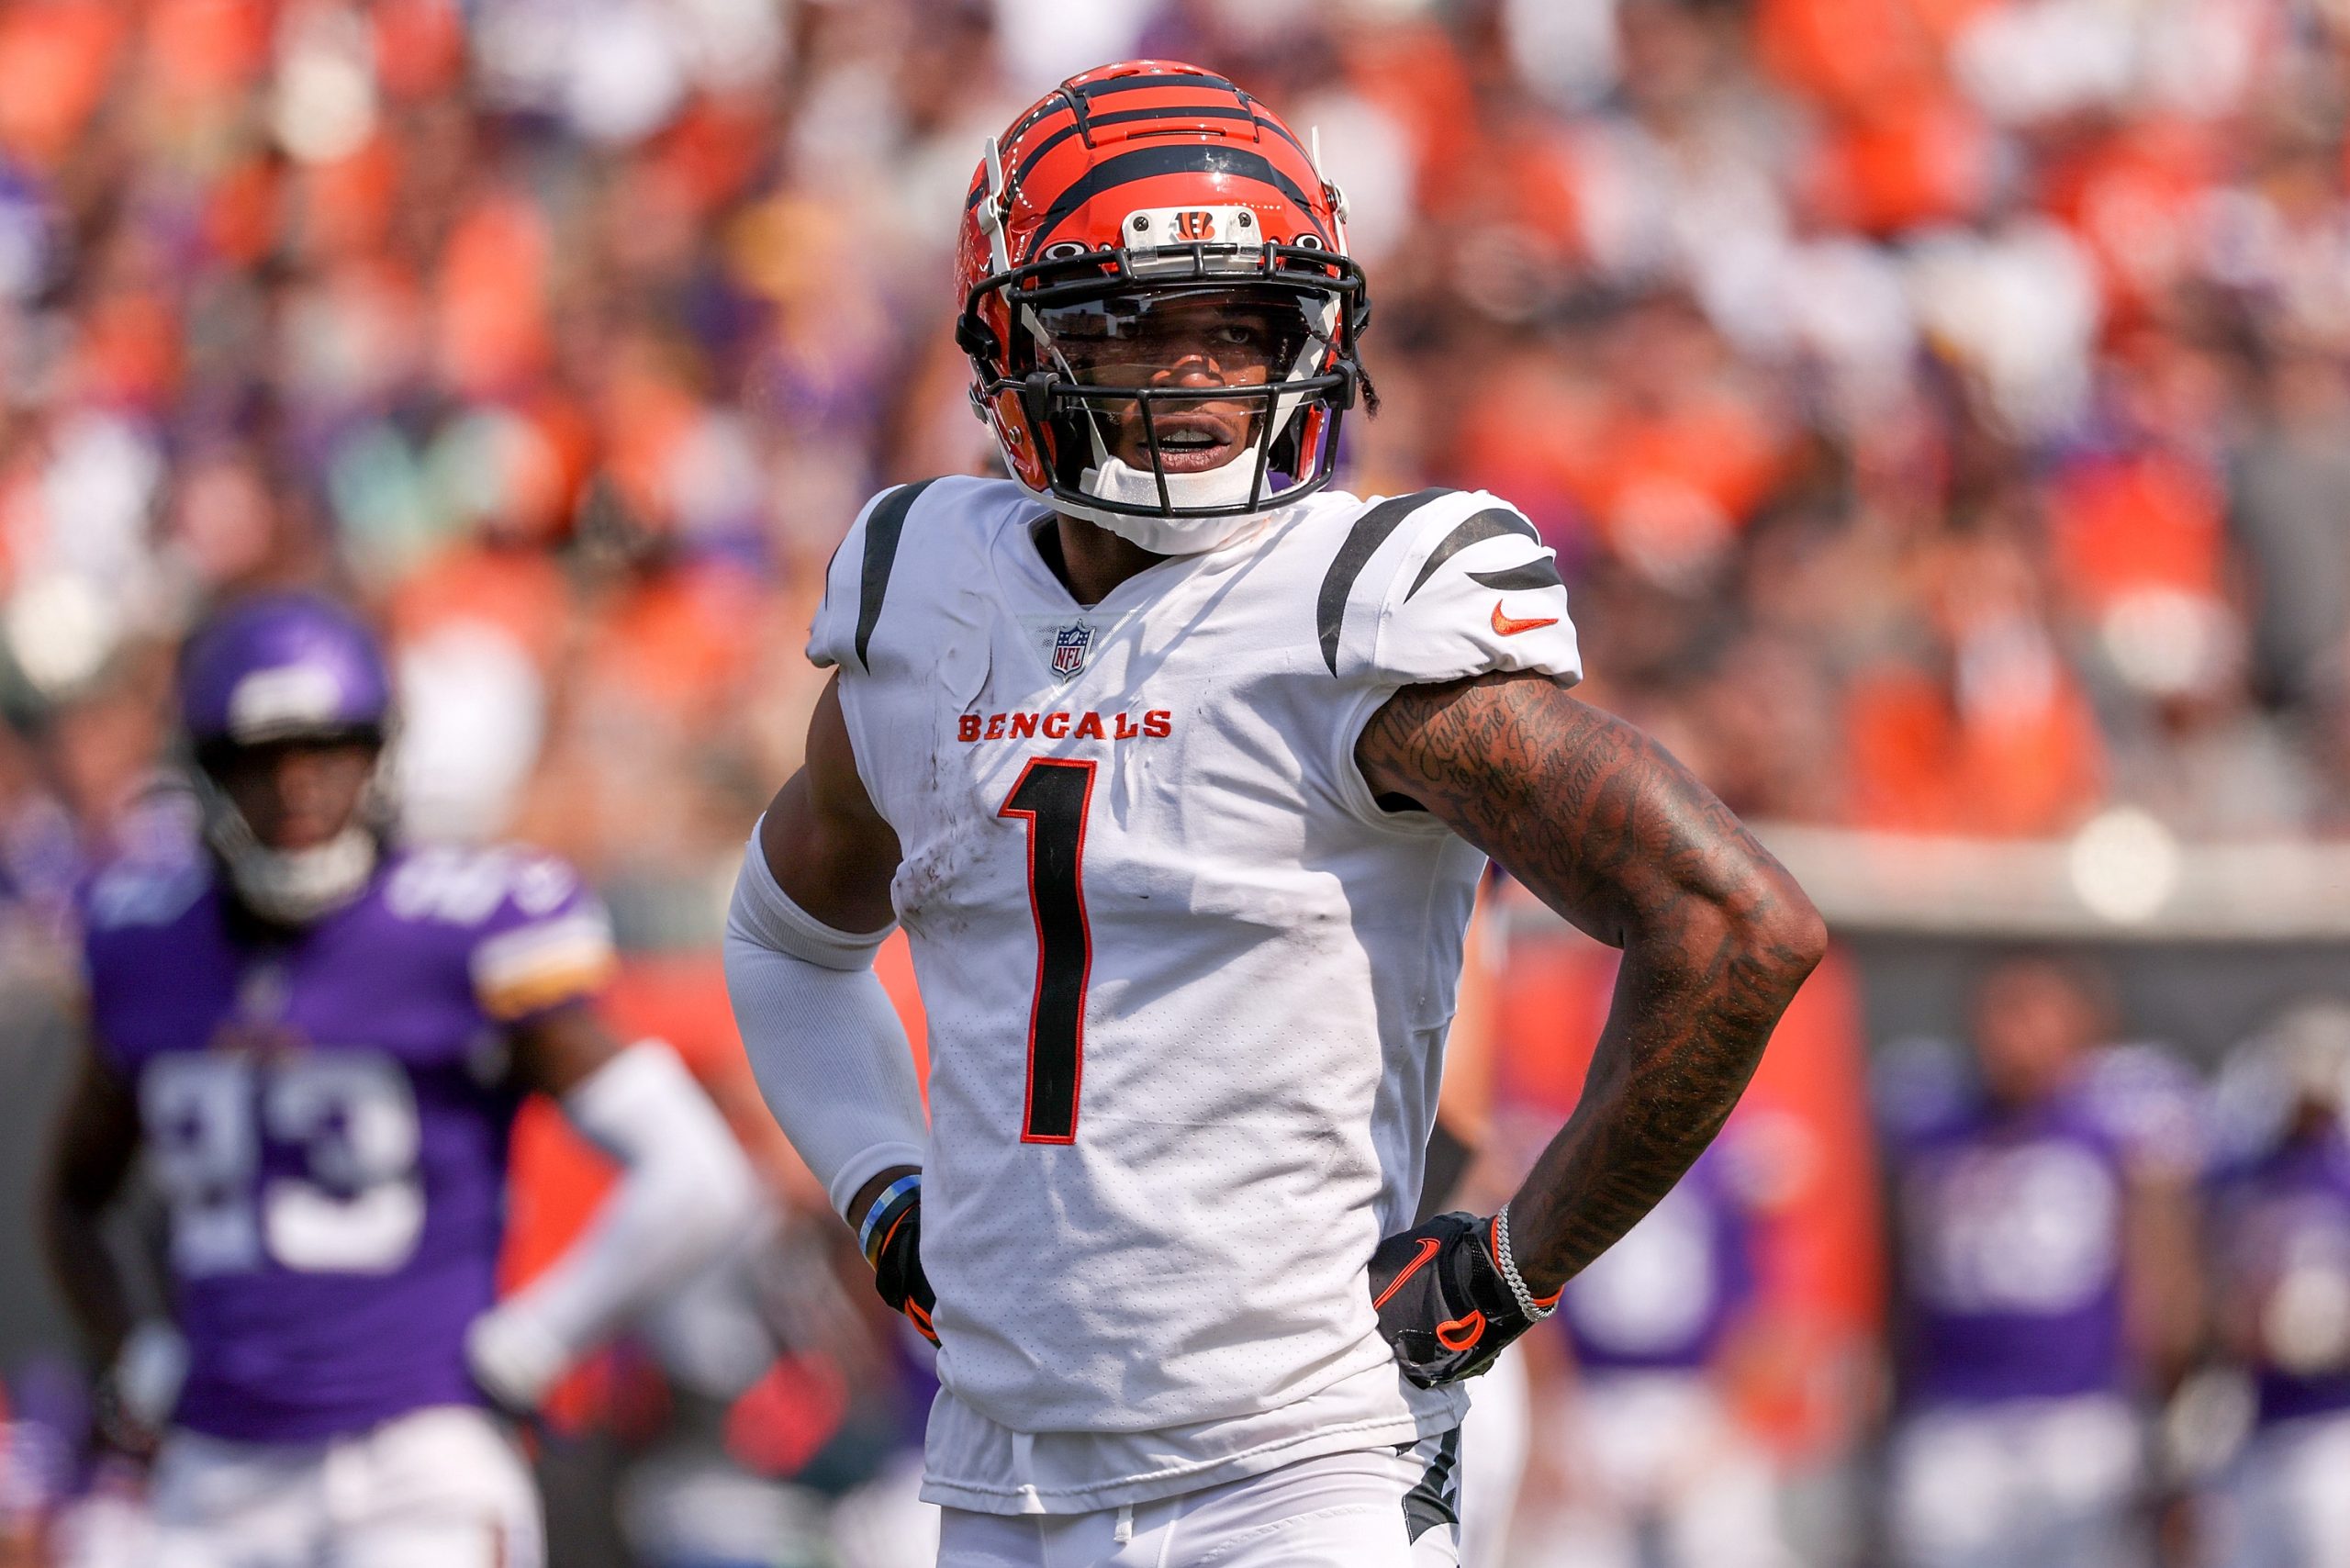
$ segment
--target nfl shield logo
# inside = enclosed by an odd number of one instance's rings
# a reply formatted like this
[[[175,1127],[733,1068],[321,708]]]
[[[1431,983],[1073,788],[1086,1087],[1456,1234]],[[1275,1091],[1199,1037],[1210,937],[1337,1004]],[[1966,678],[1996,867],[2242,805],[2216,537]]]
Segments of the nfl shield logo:
[[[1080,622],[1055,630],[1053,636],[1052,668],[1057,677],[1065,679],[1074,676],[1083,667],[1094,630],[1090,624]]]

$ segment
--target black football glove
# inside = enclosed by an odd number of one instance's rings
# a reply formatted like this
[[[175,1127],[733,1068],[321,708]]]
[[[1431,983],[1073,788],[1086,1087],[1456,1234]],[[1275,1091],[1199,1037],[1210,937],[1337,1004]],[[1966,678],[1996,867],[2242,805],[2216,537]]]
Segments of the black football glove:
[[[1477,1375],[1491,1368],[1504,1348],[1525,1332],[1536,1319],[1521,1308],[1495,1258],[1493,1219],[1453,1211],[1382,1241],[1370,1265],[1370,1282],[1380,1327],[1407,1378],[1421,1387],[1434,1387]]]
[[[918,1183],[897,1194],[870,1223],[867,1260],[875,1269],[877,1291],[892,1310],[902,1313],[921,1334],[934,1345],[940,1343],[931,1320],[936,1298],[923,1272],[919,1255],[920,1215],[920,1189]]]

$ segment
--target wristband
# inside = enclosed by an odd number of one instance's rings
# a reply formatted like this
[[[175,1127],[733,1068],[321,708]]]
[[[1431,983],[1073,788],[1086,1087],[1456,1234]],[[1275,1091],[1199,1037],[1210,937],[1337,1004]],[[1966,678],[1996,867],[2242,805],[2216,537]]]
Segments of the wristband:
[[[891,1207],[901,1196],[910,1193],[918,1193],[922,1183],[922,1174],[916,1170],[902,1176],[892,1182],[877,1196],[861,1223],[859,1232],[860,1251],[870,1264],[875,1262],[875,1236]]]
[[[1508,1206],[1505,1203],[1494,1219],[1493,1232],[1495,1260],[1521,1311],[1532,1321],[1540,1321],[1556,1312],[1561,1293],[1554,1293],[1545,1305],[1535,1298],[1517,1270],[1510,1246]]]

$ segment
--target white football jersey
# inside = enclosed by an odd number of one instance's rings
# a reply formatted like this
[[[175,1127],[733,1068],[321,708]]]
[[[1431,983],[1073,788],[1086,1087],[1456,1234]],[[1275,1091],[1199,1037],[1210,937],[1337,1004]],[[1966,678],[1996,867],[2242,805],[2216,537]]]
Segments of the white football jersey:
[[[1411,1223],[1482,854],[1422,812],[1382,809],[1353,760],[1361,728],[1397,688],[1502,670],[1579,677],[1578,651],[1552,554],[1520,514],[1490,495],[1434,490],[1384,500],[1326,493],[1287,507],[1234,544],[1158,563],[1080,607],[1038,554],[1043,510],[1008,481],[951,477],[887,492],[867,507],[833,561],[810,655],[839,669],[839,695],[863,782],[903,851],[891,897],[909,936],[928,1023],[931,1067],[922,1249],[942,1343],[924,1495],[984,1512],[1082,1512],[1185,1492],[1325,1452],[1407,1441],[1458,1424],[1465,1396],[1409,1386],[1376,1329],[1366,1270],[1379,1238]]]

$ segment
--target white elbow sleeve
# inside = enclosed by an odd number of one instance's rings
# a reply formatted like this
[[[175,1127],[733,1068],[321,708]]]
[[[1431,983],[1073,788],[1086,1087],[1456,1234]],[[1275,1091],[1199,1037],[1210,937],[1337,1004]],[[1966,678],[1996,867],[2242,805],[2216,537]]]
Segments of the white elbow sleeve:
[[[466,1349],[477,1380],[513,1406],[532,1406],[566,1365],[620,1327],[629,1316],[714,1257],[748,1220],[755,1195],[749,1165],[715,1107],[666,1045],[648,1039],[619,1052],[563,1095],[562,1106],[574,1127],[622,1167],[621,1181],[585,1235],[541,1277],[472,1326]]]
[[[891,1166],[923,1164],[926,1135],[920,1090],[905,1030],[870,964],[888,930],[864,935],[837,931],[794,904],[774,878],[754,831],[735,889],[724,944],[729,992],[751,1066],[771,1113],[842,1215],[865,1183]]]

